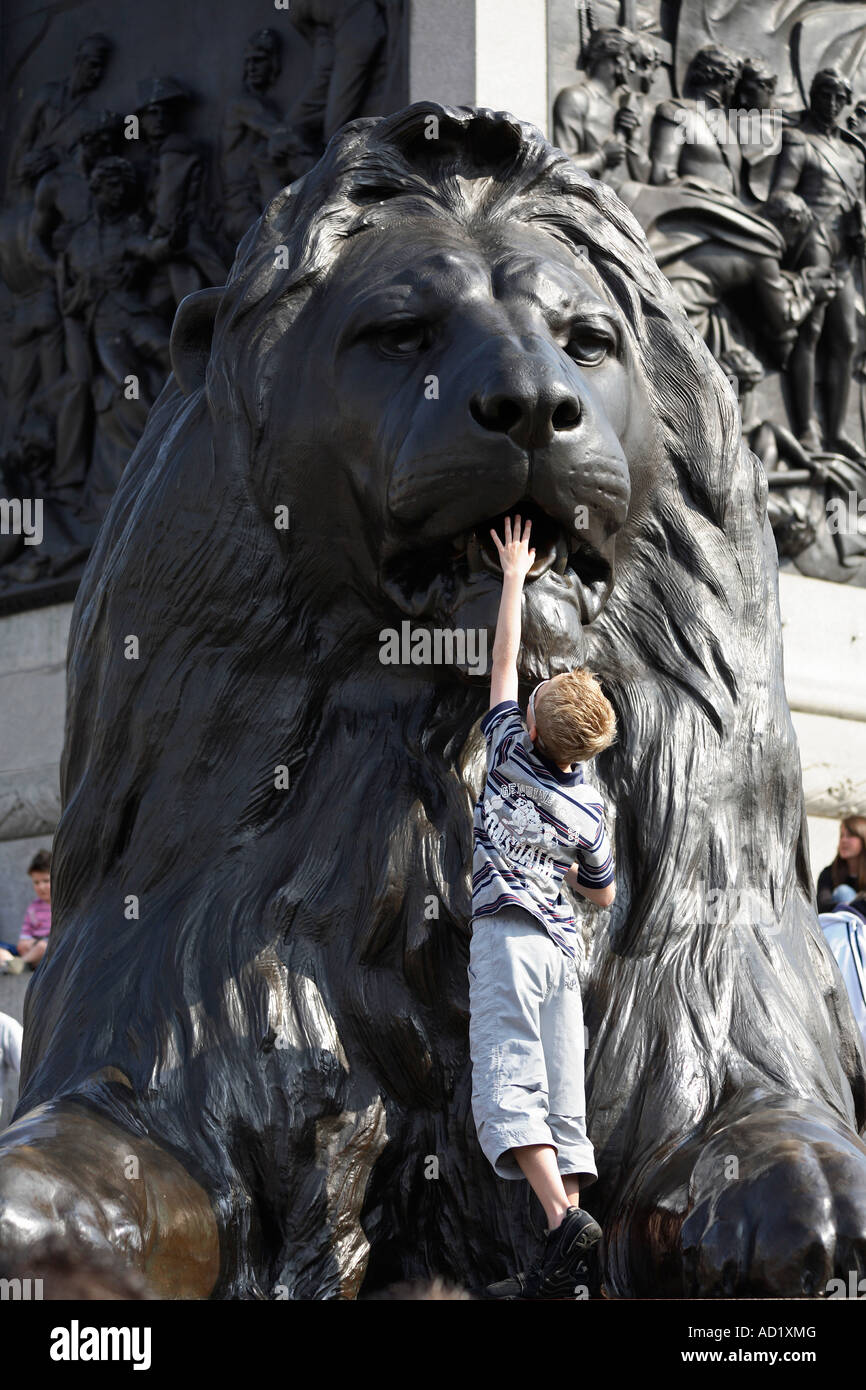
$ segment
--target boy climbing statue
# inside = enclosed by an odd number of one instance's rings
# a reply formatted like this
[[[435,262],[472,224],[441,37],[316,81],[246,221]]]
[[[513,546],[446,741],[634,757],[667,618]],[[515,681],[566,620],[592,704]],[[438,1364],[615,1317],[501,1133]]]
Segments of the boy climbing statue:
[[[601,1228],[579,1205],[579,1191],[597,1178],[593,1150],[585,1128],[583,1012],[575,958],[576,924],[562,882],[598,906],[609,907],[615,896],[612,856],[598,793],[584,782],[581,765],[612,743],[616,733],[616,716],[593,675],[581,669],[547,678],[531,694],[525,726],[517,702],[522,588],[536,554],[529,547],[531,522],[505,518],[505,543],[492,531],[504,575],[492,660],[490,706],[480,726],[487,742],[488,774],[474,813],[472,938],[470,952],[470,1042],[473,1112],[482,1150],[502,1179],[527,1179],[545,1210],[548,1226],[543,1255],[537,1267],[488,1288],[489,1297],[549,1298],[572,1297],[589,1252],[601,1235]]]

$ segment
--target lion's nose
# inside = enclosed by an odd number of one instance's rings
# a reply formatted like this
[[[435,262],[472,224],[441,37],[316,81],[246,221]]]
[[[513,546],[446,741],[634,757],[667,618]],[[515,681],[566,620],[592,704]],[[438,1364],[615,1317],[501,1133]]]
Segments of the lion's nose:
[[[567,382],[557,375],[538,381],[527,375],[521,380],[493,383],[473,395],[470,402],[470,412],[477,423],[488,431],[506,434],[522,448],[539,448],[551,443],[557,433],[574,429],[581,419],[581,404],[577,395]]]

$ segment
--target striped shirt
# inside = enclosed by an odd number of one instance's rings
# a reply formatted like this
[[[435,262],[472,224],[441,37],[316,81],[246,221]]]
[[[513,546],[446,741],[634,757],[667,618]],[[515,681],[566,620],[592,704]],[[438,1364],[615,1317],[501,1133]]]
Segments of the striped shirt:
[[[487,743],[487,777],[474,811],[472,918],[490,916],[510,906],[520,906],[533,914],[568,956],[575,958],[576,928],[572,909],[560,886],[572,863],[577,865],[577,881],[585,887],[602,888],[615,881],[611,849],[604,822],[603,807],[598,791],[584,782],[581,765],[568,774],[533,746],[516,701],[504,701],[488,711],[479,725]]]

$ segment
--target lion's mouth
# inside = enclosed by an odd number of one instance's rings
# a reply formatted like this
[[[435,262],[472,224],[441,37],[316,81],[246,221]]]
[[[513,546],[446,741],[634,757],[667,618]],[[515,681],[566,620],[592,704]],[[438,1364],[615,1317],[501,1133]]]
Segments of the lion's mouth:
[[[531,521],[529,546],[537,552],[527,576],[528,583],[551,571],[564,576],[569,570],[587,586],[600,589],[610,579],[611,565],[587,542],[580,539],[548,515],[534,503],[524,500],[506,511],[490,517],[452,539],[452,545],[457,552],[465,554],[468,571],[475,572],[483,568],[500,577],[502,572],[498,551],[490,532],[494,531],[505,541],[505,519],[519,516],[523,522]]]
[[[575,527],[565,526],[530,499],[521,499],[503,512],[482,519],[445,542],[393,558],[386,566],[386,587],[402,596],[401,608],[417,615],[430,612],[430,596],[441,593],[443,582],[448,588],[461,589],[488,573],[502,580],[502,569],[491,529],[505,541],[505,517],[532,521],[529,545],[537,553],[525,580],[528,586],[546,577],[549,586],[562,589],[562,597],[576,603],[583,626],[593,622],[604,606],[613,586],[612,543],[607,544],[608,558]]]

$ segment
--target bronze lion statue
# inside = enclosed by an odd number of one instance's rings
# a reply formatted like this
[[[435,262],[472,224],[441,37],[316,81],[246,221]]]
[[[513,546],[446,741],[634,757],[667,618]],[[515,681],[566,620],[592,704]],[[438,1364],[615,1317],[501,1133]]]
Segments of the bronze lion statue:
[[[27,998],[22,1092],[15,1122],[0,1140],[0,1234],[8,1252],[43,1235],[122,1253],[166,1297],[345,1299],[433,1275],[474,1289],[533,1258],[544,1220],[524,1184],[500,1184],[480,1152],[471,1118],[467,1007],[472,807],[483,777],[487,679],[465,661],[384,663],[382,634],[398,629],[493,632],[501,583],[488,528],[509,509],[532,516],[536,562],[526,587],[521,687],[586,660],[602,677],[622,733],[593,770],[614,818],[618,895],[609,915],[581,904],[589,1124],[601,1178],[584,1200],[606,1230],[598,1276],[611,1296],[817,1295],[866,1256],[864,1053],[812,905],[798,752],[783,688],[775,555],[760,464],[742,443],[736,399],[657,268],[637,223],[613,194],[509,114],[425,104],[342,128],[315,169],[279,194],[241,244],[227,285],[184,300],[173,328],[173,372],[128,466],[77,596],[69,652],[69,705],[54,863],[56,930]]]

